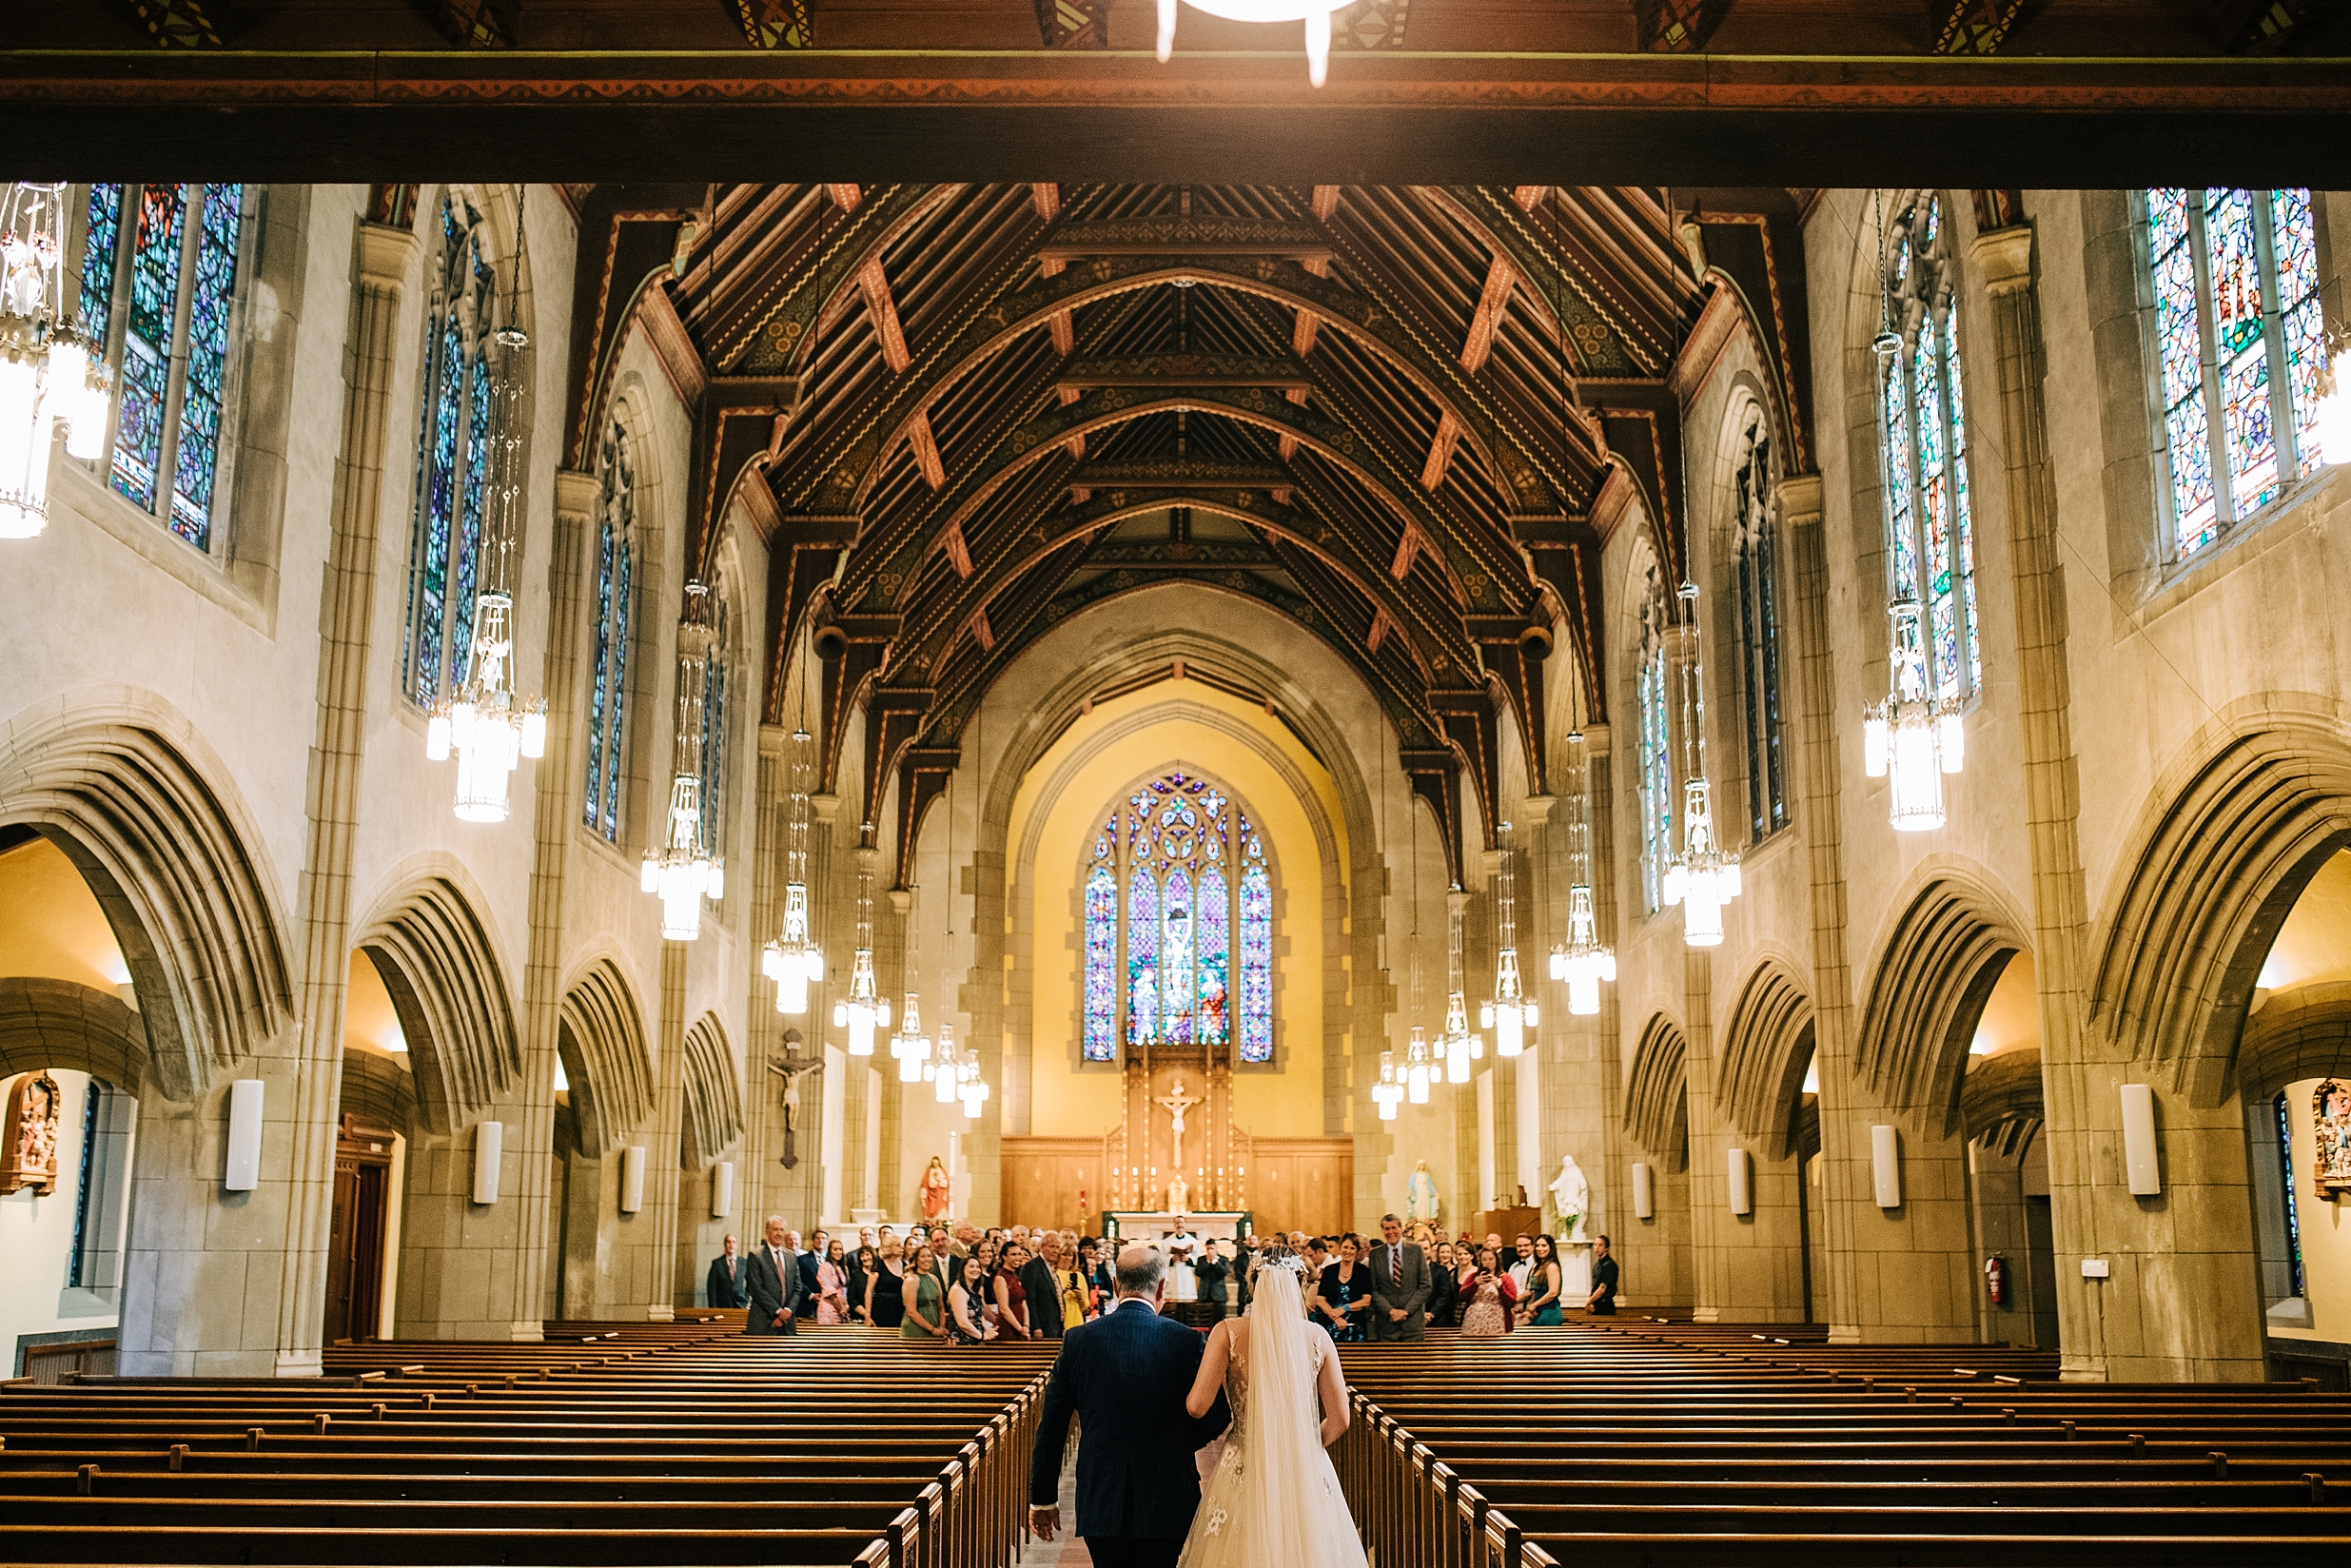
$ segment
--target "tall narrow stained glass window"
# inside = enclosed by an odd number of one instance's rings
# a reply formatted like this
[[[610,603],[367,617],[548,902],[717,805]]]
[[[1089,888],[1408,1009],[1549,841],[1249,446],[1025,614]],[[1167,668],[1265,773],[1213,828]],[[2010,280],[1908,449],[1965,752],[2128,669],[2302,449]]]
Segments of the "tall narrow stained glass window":
[[[1770,443],[1759,411],[1754,411],[1741,438],[1734,479],[1736,512],[1735,550],[1741,665],[1741,695],[1746,723],[1751,841],[1760,841],[1787,825],[1787,763],[1781,697],[1776,534],[1773,513]]]
[[[122,497],[166,522],[177,536],[203,551],[211,547],[221,487],[234,328],[248,225],[247,186],[241,184],[91,185],[84,211],[82,269],[78,292],[80,324],[114,373],[113,428],[106,461],[106,481]]]
[[[2173,545],[2180,559],[2192,556],[2319,466],[2322,457],[2312,432],[2324,349],[2311,197],[2306,189],[2163,188],[2145,191],[2147,249],[2151,269]]]
[[[1644,909],[1649,914],[1661,911],[1664,871],[1672,851],[1675,790],[1667,707],[1669,607],[1662,581],[1653,560],[1648,572],[1640,616],[1640,638],[1636,676],[1639,744],[1637,783]]]
[[[1899,192],[1887,229],[1886,311],[1901,348],[1883,363],[1880,401],[1894,592],[1918,602],[1927,643],[1930,695],[1965,703],[1981,689],[1982,675],[1968,427],[1962,378],[1952,241],[1937,192]]]
[[[1272,1058],[1271,992],[1273,928],[1270,870],[1262,833],[1244,811],[1213,783],[1176,770],[1138,789],[1110,814],[1094,840],[1082,889],[1085,927],[1081,1043],[1087,1060],[1115,1061],[1120,1043],[1233,1045],[1241,1062],[1263,1063]],[[1232,1001],[1237,971],[1239,1007]]]
[[[617,420],[607,427],[599,461],[599,496],[597,549],[596,628],[588,718],[584,821],[609,842],[618,841],[624,793],[625,755],[623,751],[635,588],[635,472],[629,439]]]
[[[478,578],[491,400],[488,349],[498,327],[499,297],[481,215],[464,197],[453,191],[443,196],[433,233],[421,386],[421,402],[402,665],[405,691],[417,705],[430,710],[444,686],[461,685],[468,674]]]

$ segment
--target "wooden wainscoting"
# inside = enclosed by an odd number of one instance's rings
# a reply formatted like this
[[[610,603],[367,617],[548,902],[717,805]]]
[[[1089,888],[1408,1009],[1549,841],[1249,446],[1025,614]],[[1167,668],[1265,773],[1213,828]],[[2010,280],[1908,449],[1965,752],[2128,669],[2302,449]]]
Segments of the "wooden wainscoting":
[[[1090,1138],[1006,1135],[1001,1140],[1001,1220],[1003,1224],[1048,1225],[1095,1234],[1102,1204],[1103,1137]],[[1079,1212],[1081,1192],[1087,1211]]]
[[[1253,1139],[1253,1160],[1246,1178],[1246,1202],[1258,1231],[1302,1230],[1320,1235],[1345,1231],[1354,1227],[1353,1141],[1349,1138],[1273,1138],[1261,1136]]]

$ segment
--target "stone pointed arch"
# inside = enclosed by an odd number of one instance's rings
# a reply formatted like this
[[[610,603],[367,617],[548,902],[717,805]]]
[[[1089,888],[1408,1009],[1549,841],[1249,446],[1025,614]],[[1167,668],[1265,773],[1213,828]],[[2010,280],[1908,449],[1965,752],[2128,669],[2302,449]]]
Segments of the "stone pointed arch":
[[[2022,921],[2009,914],[1988,882],[1959,861],[1940,859],[1929,869],[1882,948],[1862,1017],[1853,1066],[1854,1075],[1871,1085],[1882,1105],[1906,1109],[1923,1134],[1940,1137],[1957,1131],[1959,1092],[1975,1028],[1989,995],[2010,958],[2028,948]]]
[[[2041,1072],[2042,1058],[2039,1049],[2017,1049],[1974,1061],[1969,1066],[1960,1092],[1959,1114],[1969,1139],[1983,1142],[1993,1153],[2008,1159],[2024,1152],[2045,1118],[2045,1097]]]
[[[1716,1106],[1740,1132],[1762,1142],[1770,1158],[1780,1159],[1790,1154],[1804,1079],[1813,1049],[1813,1004],[1802,980],[1792,965],[1778,957],[1767,957],[1753,970],[1742,990],[1723,1035],[1715,1087]]]
[[[619,1146],[628,1133],[655,1108],[654,1082],[641,1009],[617,963],[608,956],[593,960],[566,990],[559,1009],[558,1051],[570,1086],[571,1104],[578,1129],[578,1147],[585,1156],[598,1159]]]
[[[432,855],[413,864],[368,918],[359,923],[356,944],[378,968],[407,1040],[421,1122],[435,1134],[451,1135],[479,1121],[517,1083],[521,1068],[520,1048],[503,969],[461,869],[445,856]]]
[[[2270,1097],[2292,1083],[2312,1078],[2351,1075],[2351,982],[2305,986],[2273,995],[2246,1021],[2239,1047],[2236,1066],[2239,1089],[2248,1097]]]
[[[345,1048],[343,1057],[339,1110],[410,1136],[419,1123],[414,1076],[390,1058],[373,1051]]]
[[[105,911],[140,999],[150,1090],[185,1102],[293,1024],[291,976],[274,875],[264,860],[260,833],[223,766],[185,716],[159,696],[128,688],[107,688],[56,697],[10,720],[0,746],[0,824],[24,823],[39,829],[74,863]]]
[[[1680,1028],[1661,1011],[1652,1016],[1643,1029],[1627,1082],[1625,1099],[1625,1127],[1636,1143],[1671,1172],[1685,1170],[1688,1165],[1687,1044]]]
[[[63,1068],[90,1073],[137,1099],[141,1092],[149,1058],[147,1032],[138,1013],[117,997],[90,987],[49,977],[10,977],[0,980],[0,1079],[42,1068]]]
[[[742,1083],[734,1053],[725,1037],[723,1027],[715,1013],[706,1013],[685,1033],[684,1080],[685,1117],[680,1143],[681,1169],[705,1170],[742,1137],[745,1125]]]
[[[2127,1041],[2133,1059],[2165,1067],[2197,1104],[2216,1104],[2226,1092],[2259,969],[2285,918],[2320,866],[2351,841],[2351,747],[2342,705],[2312,695],[2274,694],[2227,711],[2159,786],[2142,826],[2102,941],[2091,996],[2091,1018],[2116,1040]]]

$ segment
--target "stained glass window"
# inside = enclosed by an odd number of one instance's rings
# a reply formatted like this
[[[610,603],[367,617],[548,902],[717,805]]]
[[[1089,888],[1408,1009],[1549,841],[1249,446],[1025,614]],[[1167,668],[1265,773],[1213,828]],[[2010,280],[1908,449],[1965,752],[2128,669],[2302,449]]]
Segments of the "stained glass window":
[[[1645,911],[1654,913],[1662,909],[1663,876],[1671,852],[1675,801],[1675,782],[1669,738],[1667,697],[1667,665],[1668,600],[1654,559],[1649,567],[1641,617],[1639,655],[1636,669],[1636,706],[1639,716],[1638,804]]]
[[[1743,698],[1748,744],[1748,790],[1751,811],[1750,838],[1758,841],[1788,825],[1784,716],[1781,698],[1775,524],[1773,520],[1769,441],[1759,411],[1752,416],[1742,436],[1735,473],[1737,585]]]
[[[2323,352],[2313,214],[2306,189],[2163,188],[2146,191],[2146,233],[2153,294],[2172,535],[2178,558],[2190,557],[2317,467],[2322,458],[2311,433]]]
[[[489,430],[489,348],[496,331],[499,304],[481,215],[460,195],[450,191],[440,205],[427,300],[403,663],[404,688],[418,707],[433,708],[444,686],[463,683],[470,659]]]
[[[599,459],[599,499],[597,550],[597,619],[589,710],[584,820],[608,841],[617,842],[622,812],[624,763],[623,744],[633,613],[634,566],[637,545],[634,535],[634,466],[629,439],[617,420],[608,426]]]
[[[1272,900],[1267,856],[1261,833],[1236,802],[1211,782],[1177,770],[1138,789],[1113,812],[1094,840],[1082,892],[1085,923],[1082,1042],[1087,1060],[1114,1061],[1118,1043],[1234,1045],[1241,1062],[1271,1060]],[[1230,988],[1236,969],[1232,936],[1238,926],[1240,1006],[1236,1016]]]
[[[105,477],[111,488],[199,549],[210,549],[222,463],[235,315],[247,225],[245,186],[240,184],[92,185],[83,214],[83,260],[78,293],[79,324],[113,372],[114,402]]]
[[[1895,598],[1918,603],[1928,649],[1928,678],[1934,696],[1965,702],[1980,689],[1982,675],[1968,441],[1951,239],[1935,191],[1902,192],[1889,226],[1885,309],[1900,346],[1883,364],[1879,409],[1883,433],[1891,576]]]

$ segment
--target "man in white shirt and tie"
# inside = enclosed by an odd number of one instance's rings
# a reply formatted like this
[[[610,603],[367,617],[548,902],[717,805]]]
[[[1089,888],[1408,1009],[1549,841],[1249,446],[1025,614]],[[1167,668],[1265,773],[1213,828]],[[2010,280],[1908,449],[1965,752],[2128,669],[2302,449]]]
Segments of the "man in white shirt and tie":
[[[798,1255],[781,1216],[769,1216],[765,1227],[765,1244],[750,1256],[744,1277],[748,1298],[745,1327],[746,1334],[796,1334],[793,1315],[804,1292]]]

